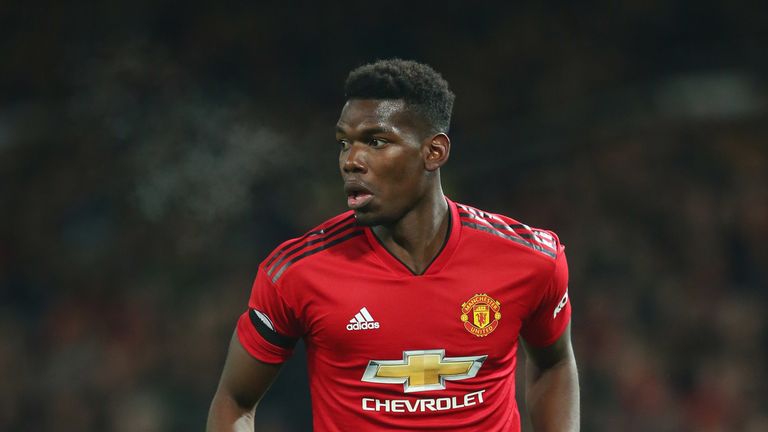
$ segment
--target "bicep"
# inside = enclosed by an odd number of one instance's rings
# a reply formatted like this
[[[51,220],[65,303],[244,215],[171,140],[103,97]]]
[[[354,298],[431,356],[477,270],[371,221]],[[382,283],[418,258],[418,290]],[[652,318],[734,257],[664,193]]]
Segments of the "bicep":
[[[537,347],[527,343],[525,339],[521,338],[523,345],[528,356],[528,360],[537,368],[540,370],[548,369],[564,361],[570,360],[574,357],[570,334],[570,323],[568,323],[565,329],[556,341],[549,345],[542,347]]]
[[[526,384],[525,397],[533,428],[538,431],[578,431],[580,422],[579,405],[579,391],[578,374],[570,338],[570,322],[564,331],[553,344],[538,347],[522,342],[528,354],[525,377]]]
[[[232,399],[240,407],[246,409],[253,409],[275,379],[281,368],[281,364],[271,364],[262,362],[254,358],[243,348],[235,332],[231,339],[227,356],[217,392]]]

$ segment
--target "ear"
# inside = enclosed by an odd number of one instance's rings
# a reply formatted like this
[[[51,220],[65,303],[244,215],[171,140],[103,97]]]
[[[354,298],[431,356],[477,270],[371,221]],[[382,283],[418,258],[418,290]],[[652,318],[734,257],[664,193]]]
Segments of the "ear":
[[[450,139],[445,133],[440,133],[428,139],[424,146],[425,168],[428,171],[435,171],[445,164],[449,157],[451,144]]]

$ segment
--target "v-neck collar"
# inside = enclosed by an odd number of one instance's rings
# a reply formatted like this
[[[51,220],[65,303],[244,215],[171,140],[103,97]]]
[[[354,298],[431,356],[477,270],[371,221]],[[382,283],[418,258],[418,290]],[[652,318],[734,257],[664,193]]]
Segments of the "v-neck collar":
[[[449,225],[443,245],[437,254],[423,272],[419,274],[414,273],[412,270],[385,248],[381,241],[375,235],[370,227],[364,227],[365,235],[371,247],[378,257],[394,272],[407,276],[417,277],[430,275],[439,272],[446,264],[458,245],[461,230],[461,226],[456,205],[450,199],[446,198],[449,208]]]

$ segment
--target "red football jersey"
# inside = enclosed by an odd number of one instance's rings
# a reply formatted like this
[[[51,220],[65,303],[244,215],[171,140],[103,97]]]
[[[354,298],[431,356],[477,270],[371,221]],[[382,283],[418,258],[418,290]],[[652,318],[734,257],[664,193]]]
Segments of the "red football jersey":
[[[385,249],[368,227],[358,226],[351,211],[339,215],[297,239],[284,242],[260,265],[246,313],[238,321],[237,332],[240,342],[251,355],[266,363],[281,363],[291,355],[294,342],[302,337],[306,344],[314,427],[318,431],[340,431],[361,430],[518,431],[520,422],[515,397],[515,369],[519,335],[533,346],[546,346],[556,341],[569,323],[571,311],[567,292],[568,270],[563,246],[552,232],[535,229],[505,217],[449,201],[451,224],[444,247],[422,275],[416,275]]]

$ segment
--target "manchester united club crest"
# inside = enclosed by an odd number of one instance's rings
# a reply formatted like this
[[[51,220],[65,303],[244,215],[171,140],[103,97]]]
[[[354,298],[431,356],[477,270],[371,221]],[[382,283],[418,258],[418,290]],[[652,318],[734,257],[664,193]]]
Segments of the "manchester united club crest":
[[[477,294],[461,305],[461,320],[465,329],[472,334],[478,337],[484,337],[490,334],[498,327],[501,316],[500,309],[500,303],[486,294]]]

